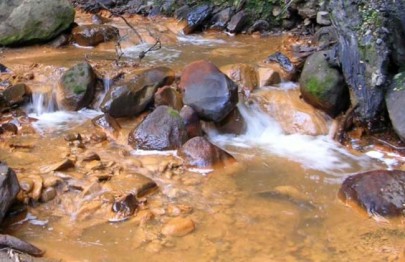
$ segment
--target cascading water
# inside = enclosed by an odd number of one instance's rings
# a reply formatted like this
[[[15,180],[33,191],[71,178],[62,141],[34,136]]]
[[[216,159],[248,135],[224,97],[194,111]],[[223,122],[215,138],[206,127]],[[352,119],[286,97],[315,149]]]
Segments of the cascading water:
[[[30,104],[29,104],[27,108],[27,112],[35,116],[39,116],[45,113],[49,113],[57,111],[58,109],[56,101],[55,95],[52,91],[50,92],[34,92],[32,95],[32,100]]]

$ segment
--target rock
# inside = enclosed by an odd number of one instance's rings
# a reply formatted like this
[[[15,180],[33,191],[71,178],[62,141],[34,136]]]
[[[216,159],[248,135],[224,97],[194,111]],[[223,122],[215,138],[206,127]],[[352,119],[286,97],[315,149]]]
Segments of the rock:
[[[304,7],[305,8],[299,8],[298,13],[301,17],[305,19],[305,18],[314,19],[315,19],[317,14],[316,10],[312,8],[308,8]]]
[[[207,20],[211,17],[212,11],[212,6],[208,4],[203,4],[190,9],[187,15],[187,24],[183,30],[183,31],[186,35],[194,32],[202,27]]]
[[[135,196],[131,193],[127,195],[126,195],[115,201],[113,205],[112,206],[112,211],[116,213],[113,217],[108,220],[111,222],[118,222],[126,220],[135,213],[136,210],[138,209],[139,203]]]
[[[221,71],[237,84],[238,84],[239,90],[246,90],[251,91],[258,87],[258,83],[257,74],[255,68],[250,65],[246,64],[233,64],[231,65],[227,65],[220,68]]]
[[[49,40],[53,38],[66,29],[73,23],[75,12],[73,8],[67,0],[45,0],[41,1],[33,0],[17,0],[13,1],[0,1],[0,45],[2,46],[42,42]]]
[[[50,42],[48,44],[53,47],[55,48],[59,48],[68,44],[70,39],[70,35],[66,33],[63,33],[61,34]]]
[[[315,45],[322,46],[328,46],[334,44],[338,42],[339,38],[338,34],[336,30],[333,26],[325,26],[327,27],[322,27],[316,31],[312,39],[312,41]]]
[[[18,128],[15,124],[11,123],[5,123],[0,126],[0,134],[3,133],[4,133],[8,132],[14,135],[16,135],[18,132]]]
[[[329,12],[325,11],[318,11],[316,16],[316,20],[317,24],[327,26],[331,25],[330,15]]]
[[[185,161],[186,165],[190,167],[205,168],[213,168],[219,165],[225,165],[226,163],[233,162],[234,158],[229,154],[211,143],[204,137],[194,137],[186,142],[178,151],[178,155]]]
[[[42,191],[41,198],[41,202],[45,203],[50,201],[54,199],[56,197],[57,193],[55,189],[56,188],[50,187]]]
[[[311,202],[311,200],[302,192],[301,192],[296,188],[292,186],[286,185],[282,186],[278,186],[273,189],[269,191],[259,192],[257,194],[262,197],[267,198],[275,199],[286,200],[301,207],[304,207],[310,209],[314,209],[315,207]]]
[[[224,134],[229,134],[240,135],[246,132],[247,128],[247,125],[242,116],[238,108],[235,108],[225,119],[218,123],[215,123],[215,126],[219,133]]]
[[[18,183],[17,177],[14,171],[10,168],[4,164],[0,163],[0,219],[0,223],[2,222],[9,208],[13,203],[17,195],[20,190],[19,181]]]
[[[119,192],[124,195],[131,193],[135,195],[138,199],[144,197],[149,194],[158,190],[158,186],[154,181],[149,178],[139,174],[132,172],[128,174],[124,173],[118,177],[114,175],[109,182],[109,185],[112,191]]]
[[[263,20],[257,20],[250,28],[249,26],[248,33],[251,34],[258,31],[258,32],[262,33],[268,31],[270,27],[269,23],[267,21]]]
[[[54,164],[42,167],[41,170],[42,173],[47,173],[53,171],[61,171],[74,167],[75,165],[73,161],[69,159],[64,159],[66,160],[63,160]]]
[[[175,78],[175,74],[174,71],[166,67],[158,67],[150,69],[144,71],[139,75],[129,80],[124,80],[111,87],[100,106],[103,112],[107,113],[112,117],[133,117],[139,115],[147,106],[147,105],[153,101],[154,94],[159,87],[172,84]]]
[[[72,36],[74,41],[78,44],[82,46],[95,46],[101,43],[111,41],[117,40],[119,37],[119,30],[115,27],[108,25],[96,25],[83,25],[75,27],[72,31]]]
[[[232,17],[227,26],[227,30],[231,33],[240,33],[247,25],[249,16],[248,15],[243,9],[242,11],[240,11],[234,15]]]
[[[180,111],[183,106],[182,97],[180,93],[173,88],[169,86],[164,86],[166,87],[159,88],[155,94],[154,97],[154,103],[156,107],[162,105],[164,105],[169,106],[178,111]]]
[[[95,161],[93,160],[98,160],[98,161],[100,160],[100,156],[97,153],[93,152],[87,152],[83,157],[83,159],[82,160],[86,162]]]
[[[391,122],[395,131],[401,140],[405,142],[405,116],[404,112],[405,102],[405,72],[402,72],[394,76],[394,80],[387,93],[385,99]]]
[[[188,218],[177,217],[169,220],[163,227],[161,233],[167,236],[169,236],[182,237],[194,231],[195,229],[195,225],[192,219]]]
[[[182,117],[187,133],[188,138],[192,138],[198,136],[202,136],[202,128],[198,114],[189,106],[185,106],[184,105],[180,112],[180,116]]]
[[[276,52],[268,57],[265,62],[265,63],[273,66],[272,69],[279,73],[281,77],[285,79],[286,80],[294,80],[296,75],[296,69],[292,62],[291,62],[289,58],[280,52]]]
[[[228,7],[217,13],[211,18],[210,23],[211,24],[210,28],[213,29],[221,30],[225,29],[227,24],[231,19],[231,18],[234,14],[234,12],[232,8],[230,7]]]
[[[130,132],[128,140],[130,145],[136,149],[149,150],[174,150],[182,146],[187,139],[187,132],[182,119],[177,111],[170,107],[166,106],[158,106],[151,114],[146,117],[142,123]]]
[[[117,120],[112,117],[108,114],[104,114],[99,116],[98,116],[93,119],[92,120],[93,125],[94,125],[100,128],[107,133],[111,134],[116,137],[121,129],[121,127]]]
[[[23,104],[29,101],[31,97],[31,91],[25,84],[21,83],[9,87],[2,92],[0,94],[0,112],[3,112],[10,109],[15,106]]]
[[[0,64],[0,73],[7,73],[12,71],[4,65],[2,64]]]
[[[180,8],[176,9],[174,13],[174,17],[179,20],[183,20],[187,19],[188,14],[189,14],[191,9],[190,6],[186,5],[181,6]]]
[[[378,170],[357,174],[346,178],[341,187],[338,195],[341,200],[348,204],[361,207],[370,215],[377,215],[390,217],[404,215],[405,203],[405,172],[397,170],[387,171],[389,170]]]
[[[63,74],[59,83],[56,96],[58,105],[64,109],[67,110],[75,111],[87,106],[91,103],[94,98],[95,93],[96,89],[96,76],[90,64],[83,62],[85,63],[80,63],[74,66],[68,70]]]
[[[350,99],[348,90],[345,85],[343,77],[337,68],[335,68],[330,65],[327,60],[329,52],[327,51],[322,51],[312,54],[306,61],[299,81],[300,83],[300,90],[305,101],[317,108],[321,109],[332,117],[336,116],[347,109],[350,104]]]
[[[210,121],[218,122],[224,119],[235,107],[238,101],[238,90],[237,85],[224,74],[213,64],[203,60],[190,63],[183,71],[180,83],[180,86],[183,91],[183,103],[192,107],[198,114],[201,118]]]
[[[265,67],[259,67],[257,70],[258,78],[258,82],[259,82],[258,86],[260,87],[267,86],[271,86],[279,84],[281,81],[280,74],[271,68]]]

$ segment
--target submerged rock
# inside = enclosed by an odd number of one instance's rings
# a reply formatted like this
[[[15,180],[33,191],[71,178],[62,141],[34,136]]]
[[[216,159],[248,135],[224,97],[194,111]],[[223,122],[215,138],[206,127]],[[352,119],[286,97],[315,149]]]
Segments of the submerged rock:
[[[96,76],[90,64],[84,62],[74,66],[68,70],[63,74],[57,89],[57,102],[59,106],[66,110],[78,110],[89,105],[94,98],[96,86]]]
[[[348,108],[350,104],[350,99],[348,90],[344,83],[344,79],[339,70],[331,66],[328,62],[328,51],[321,51],[313,54],[306,60],[300,79],[300,89],[304,100],[315,107],[324,111],[334,118],[336,116]]]
[[[394,216],[404,215],[405,203],[405,172],[397,170],[390,171],[386,170],[378,170],[376,171],[371,171],[354,175],[349,177],[343,182],[338,195],[341,200],[348,204],[356,205],[367,211],[369,215]]]
[[[188,218],[177,217],[172,219],[163,226],[162,230],[162,234],[168,236],[172,236],[181,237],[186,235],[194,231],[195,229],[195,225],[192,219]]]
[[[117,40],[119,37],[119,30],[115,27],[108,25],[80,25],[82,26],[75,27],[72,31],[72,36],[74,41],[78,44],[82,46],[95,46],[101,43],[109,41]]]
[[[204,137],[194,137],[186,142],[178,151],[178,155],[183,158],[187,166],[201,168],[211,168],[215,167],[219,165],[224,165],[234,161],[234,158],[229,154],[211,143]]]
[[[405,139],[405,116],[404,112],[405,104],[405,72],[402,72],[396,75],[395,75],[393,83],[390,88],[386,95],[385,99],[390,118],[394,129],[403,142]]]
[[[0,219],[0,223],[2,222],[9,208],[15,200],[17,195],[20,190],[19,181],[18,183],[17,177],[14,171],[10,168],[4,164],[0,163]]]
[[[136,149],[149,150],[173,150],[182,146],[187,139],[187,132],[182,119],[178,112],[172,108],[167,106],[158,106],[151,114],[146,117],[142,123],[130,132],[128,140],[130,145]]]
[[[166,67],[158,67],[149,69],[134,77],[128,81],[122,81],[111,87],[100,106],[103,112],[107,113],[113,117],[131,117],[136,116],[145,110],[148,104],[152,102],[156,91],[160,87],[172,84],[175,78],[175,74],[174,71]]]
[[[73,23],[75,12],[68,0],[43,0],[39,1],[35,0],[16,0],[12,1],[0,1],[0,46],[30,43],[43,42],[53,38],[66,29]]]
[[[207,61],[201,60],[189,64],[183,71],[181,79],[180,86],[184,93],[183,96],[183,103],[192,107],[199,115],[203,119],[216,122],[223,120],[235,107],[238,101],[238,90],[237,85],[224,74],[214,65]]]

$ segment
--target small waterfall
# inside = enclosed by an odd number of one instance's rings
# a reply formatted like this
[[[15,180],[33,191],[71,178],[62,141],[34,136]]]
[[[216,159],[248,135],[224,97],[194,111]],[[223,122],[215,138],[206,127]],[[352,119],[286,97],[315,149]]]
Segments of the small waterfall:
[[[50,91],[46,92],[34,92],[32,95],[32,99],[31,103],[27,106],[27,112],[34,115],[39,116],[43,114],[48,113],[54,112],[58,110],[56,99],[54,92]]]

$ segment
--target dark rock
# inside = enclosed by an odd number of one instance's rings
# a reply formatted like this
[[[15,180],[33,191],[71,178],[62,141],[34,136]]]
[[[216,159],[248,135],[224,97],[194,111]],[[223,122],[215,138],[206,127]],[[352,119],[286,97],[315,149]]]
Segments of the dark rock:
[[[200,5],[195,7],[190,10],[189,11],[187,15],[187,24],[183,31],[186,34],[190,34],[201,28],[206,21],[211,17],[213,8],[212,7],[212,6],[208,4],[203,4],[205,5]]]
[[[232,134],[239,135],[245,133],[247,128],[246,122],[244,120],[238,108],[235,108],[225,119],[220,122],[215,124],[216,127],[219,132],[219,133],[226,134]]]
[[[176,10],[175,9],[174,16],[175,18],[179,20],[183,20],[187,19],[187,17],[191,9],[190,6],[186,5],[185,5],[181,7]]]
[[[70,39],[70,35],[63,33],[61,34],[50,42],[49,43],[52,47],[57,48],[64,46],[68,44]]]
[[[0,223],[2,222],[9,208],[15,200],[17,195],[20,190],[19,181],[18,183],[17,177],[14,171],[10,168],[4,164],[0,163],[0,200],[1,198],[0,205]]]
[[[324,46],[328,46],[334,44],[338,42],[339,38],[338,34],[336,30],[333,26],[325,26],[327,27],[322,27],[318,30],[315,33],[312,39],[312,41],[315,45]]]
[[[234,162],[234,158],[229,154],[211,143],[204,137],[194,137],[186,142],[183,146],[179,149],[178,154],[185,162],[187,166],[191,167],[204,168],[213,168],[219,165],[224,165],[230,162]]]
[[[331,25],[330,15],[329,12],[325,11],[320,11],[317,13],[316,20],[317,24],[322,25],[328,26]]]
[[[103,115],[98,116],[93,119],[92,118],[92,123],[96,126],[100,128],[106,132],[113,135],[117,135],[121,128],[120,124],[118,123],[116,119],[107,114],[103,114]]]
[[[90,64],[84,62],[74,66],[68,70],[63,74],[57,89],[57,101],[58,105],[67,110],[78,110],[89,105],[94,98],[96,86],[96,76]]]
[[[378,170],[358,174],[348,177],[343,183],[339,191],[339,198],[343,201],[349,204],[353,204],[359,206],[367,211],[369,215],[394,216],[404,215],[405,203],[405,172],[397,170],[390,171],[386,170]]]
[[[295,72],[296,69],[292,63],[289,58],[280,52],[276,52],[268,57],[266,61],[266,63],[274,63],[278,64],[287,72]]]
[[[2,64],[0,64],[0,73],[6,73],[11,71],[7,68],[7,67]]]
[[[119,30],[115,27],[108,25],[82,25],[75,27],[72,31],[72,36],[74,41],[78,44],[82,46],[95,46],[103,42],[111,41],[119,39]]]
[[[192,107],[199,115],[203,119],[211,121],[218,122],[225,118],[235,107],[238,101],[238,89],[236,84],[220,71],[216,66],[209,62],[202,60],[191,63],[183,71],[181,78],[180,86],[184,92],[183,97],[183,103]]]
[[[82,160],[86,162],[94,161],[95,160],[99,160],[97,161],[101,160],[100,156],[97,153],[93,152],[89,152],[85,154]]]
[[[405,36],[405,1],[396,1],[394,2],[390,2],[387,6],[388,9],[387,12],[389,15],[389,19],[388,26],[391,32],[389,34],[389,39],[392,43],[391,52],[392,52],[391,56],[393,61],[397,67],[402,67],[405,63],[405,46],[404,42]]]
[[[400,74],[395,75],[393,83],[387,93],[385,98],[386,104],[389,114],[390,119],[394,129],[403,142],[405,140],[405,116],[404,112],[405,104],[405,72],[398,73]]]
[[[227,26],[227,30],[232,33],[240,33],[247,25],[249,18],[248,14],[244,11],[240,11],[234,15],[232,17]]]
[[[1,130],[4,132],[9,132],[16,135],[18,132],[18,128],[15,124],[11,123],[5,123],[1,125]]]
[[[167,106],[158,106],[151,114],[146,117],[142,123],[130,132],[128,140],[130,145],[136,149],[147,150],[173,150],[179,148],[187,139],[187,133],[182,119],[177,111]]]
[[[261,33],[262,33],[269,30],[270,26],[268,22],[264,20],[257,20],[250,28],[249,26],[248,33],[251,34],[258,31]]]
[[[33,0],[17,0],[13,1],[0,1],[0,45],[13,45],[37,42],[41,42],[49,40],[53,38],[68,28],[73,23],[75,12],[73,8],[67,0],[45,0],[41,1]]]
[[[2,112],[11,108],[18,105],[24,104],[24,103],[29,101],[31,97],[31,91],[25,84],[21,83],[9,87],[2,92],[0,94],[0,112]]]
[[[103,112],[107,113],[113,117],[131,117],[136,116],[145,110],[148,104],[152,102],[156,91],[160,87],[172,84],[175,78],[175,74],[174,71],[166,67],[158,67],[146,70],[129,81],[124,80],[111,87],[100,106]]]
[[[200,119],[197,113],[192,107],[186,105],[180,110],[180,115],[182,118],[187,131],[188,138],[192,138],[198,136],[202,136],[202,128],[201,124]]]
[[[21,252],[23,254],[28,254],[32,256],[39,257],[43,255],[44,251],[41,250],[35,246],[29,243],[10,235],[0,234],[0,246],[3,248],[8,248],[12,250],[17,250]],[[26,258],[28,259],[22,261],[31,261],[35,260],[31,257]],[[10,255],[9,257],[8,255],[7,259],[1,261],[11,261]],[[17,256],[20,257],[20,254]]]
[[[300,89],[304,100],[315,107],[324,111],[332,117],[336,116],[349,107],[350,103],[349,91],[345,85],[343,77],[339,70],[330,66],[330,65],[326,59],[328,55],[329,51],[321,51],[313,54],[307,59],[300,78]]]
[[[298,9],[298,13],[301,17],[305,19],[305,18],[314,19],[316,18],[317,12],[315,9],[311,8],[303,7],[305,8],[300,8]]]
[[[226,28],[227,24],[231,19],[231,18],[234,14],[234,12],[233,8],[229,7],[228,7],[217,13],[211,18],[210,22],[211,26],[210,27],[211,29],[215,29],[222,30]]]
[[[170,106],[171,107],[178,111],[180,111],[183,106],[182,97],[180,93],[173,88],[169,86],[165,86],[157,90],[157,91],[154,96],[154,102],[155,106],[164,105]]]

